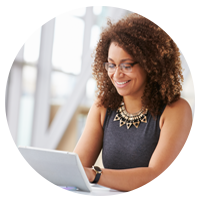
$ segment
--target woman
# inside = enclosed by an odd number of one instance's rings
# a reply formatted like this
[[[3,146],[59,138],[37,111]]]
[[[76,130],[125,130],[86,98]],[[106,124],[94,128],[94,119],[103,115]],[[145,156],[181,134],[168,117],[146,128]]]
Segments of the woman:
[[[129,191],[137,188],[151,181],[164,171],[174,160],[181,150],[188,136],[192,123],[192,114],[190,106],[184,99],[180,98],[181,84],[183,80],[179,51],[176,45],[170,37],[161,29],[157,25],[145,18],[137,14],[132,14],[113,24],[108,20],[108,27],[103,30],[96,48],[95,57],[93,65],[93,73],[94,77],[97,81],[97,99],[91,108],[89,113],[84,131],[74,151],[79,157],[84,167],[87,177],[91,183],[97,183],[100,185],[122,191]],[[104,168],[92,167],[102,149],[102,157]]]

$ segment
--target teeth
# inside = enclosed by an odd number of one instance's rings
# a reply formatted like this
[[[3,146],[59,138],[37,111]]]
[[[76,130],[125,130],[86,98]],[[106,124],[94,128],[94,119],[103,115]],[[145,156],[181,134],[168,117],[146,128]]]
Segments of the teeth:
[[[124,81],[126,82],[117,82],[117,84],[121,85],[127,83],[129,81]]]

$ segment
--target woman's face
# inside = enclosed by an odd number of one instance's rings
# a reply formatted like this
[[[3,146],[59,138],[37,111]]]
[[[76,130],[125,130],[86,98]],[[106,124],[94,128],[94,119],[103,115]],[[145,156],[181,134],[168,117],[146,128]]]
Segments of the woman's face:
[[[132,72],[124,73],[118,66],[119,64],[124,63],[133,63],[137,61],[129,55],[129,54],[116,44],[117,43],[112,42],[109,49],[108,54],[108,62],[111,63],[115,64],[117,67],[116,71],[113,73],[109,73],[108,71],[108,76],[109,76],[113,84],[117,90],[120,95],[124,97],[126,96],[130,96],[134,98],[140,98],[143,94],[146,82],[147,73],[146,72],[143,68],[141,68],[139,64],[135,64],[132,68]]]

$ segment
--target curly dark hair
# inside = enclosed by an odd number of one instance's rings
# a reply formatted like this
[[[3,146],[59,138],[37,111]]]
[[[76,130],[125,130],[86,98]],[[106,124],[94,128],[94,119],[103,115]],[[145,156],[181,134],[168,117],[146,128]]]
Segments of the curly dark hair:
[[[179,50],[177,46],[167,33],[154,23],[141,15],[134,13],[127,16],[115,23],[112,23],[110,19],[108,19],[106,28],[104,28],[101,34],[94,53],[94,61],[92,65],[94,78],[97,82],[97,96],[99,100],[98,106],[104,106],[105,108],[109,108],[113,110],[118,108],[123,98],[118,93],[111,81],[106,70],[103,66],[103,62],[107,62],[109,46],[113,42],[117,43],[122,48],[134,58],[147,73],[147,81],[142,99],[143,104],[153,116],[157,116],[160,112],[163,105],[168,105],[176,101],[180,98],[180,92],[182,88],[183,77]]]

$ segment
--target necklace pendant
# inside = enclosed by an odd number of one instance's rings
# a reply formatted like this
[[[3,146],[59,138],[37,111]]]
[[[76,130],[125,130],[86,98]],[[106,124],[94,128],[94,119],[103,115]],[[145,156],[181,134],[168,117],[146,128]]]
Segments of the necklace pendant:
[[[135,122],[133,122],[133,124],[137,129],[139,127],[140,121],[139,120]]]
[[[141,115],[140,121],[146,123],[147,123],[147,118],[144,114],[142,117]]]
[[[124,125],[125,123],[126,125],[126,121],[124,119],[120,119],[120,127]]]
[[[131,127],[132,123],[131,121],[130,121],[126,123],[127,129],[129,129]]]
[[[114,121],[116,121],[120,120],[120,117],[117,113],[114,119]]]

